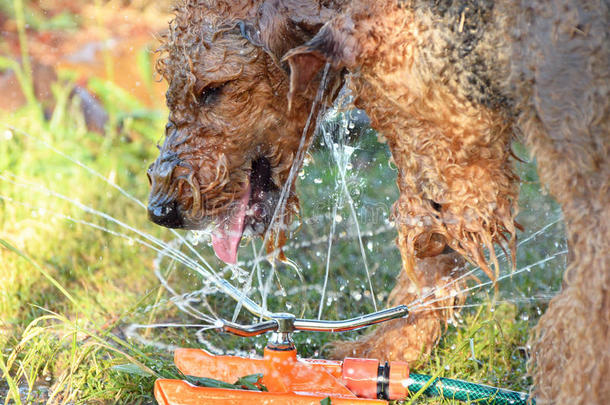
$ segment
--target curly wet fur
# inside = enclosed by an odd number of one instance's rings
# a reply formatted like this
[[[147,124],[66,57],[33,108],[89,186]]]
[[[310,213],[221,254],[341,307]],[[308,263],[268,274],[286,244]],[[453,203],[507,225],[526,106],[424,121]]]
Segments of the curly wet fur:
[[[512,37],[517,45],[512,48],[510,82],[519,112],[517,121],[537,162],[541,179],[562,207],[567,228],[570,259],[564,278],[564,286],[561,293],[553,299],[531,337],[532,351],[531,370],[535,378],[537,394],[547,402],[560,403],[606,403],[610,394],[610,276],[608,246],[610,239],[610,192],[608,183],[610,176],[610,126],[609,11],[608,3],[590,1],[578,3],[563,0],[548,4],[523,4],[524,12],[508,22],[516,28]]]
[[[566,0],[548,1],[423,0],[391,1],[197,1],[181,2],[163,50],[166,56],[158,67],[170,84],[168,99],[171,125],[160,157],[149,172],[153,181],[152,200],[178,199],[195,224],[206,216],[222,214],[243,188],[250,159],[258,154],[272,155],[274,179],[279,186],[285,181],[310,108],[319,73],[326,62],[332,63],[337,81],[345,75],[355,97],[355,105],[367,111],[373,125],[387,141],[399,171],[398,184],[401,194],[393,209],[399,235],[397,241],[408,277],[402,277],[392,295],[392,303],[409,303],[425,291],[451,283],[458,290],[464,262],[452,250],[494,276],[495,258],[485,259],[484,250],[498,243],[514,254],[518,181],[511,164],[510,142],[514,134],[522,135],[537,160],[541,178],[563,208],[571,253],[563,290],[551,303],[532,336],[532,369],[538,403],[603,403],[610,395],[610,384],[606,383],[610,368],[610,259],[605,251],[609,239],[610,201],[608,189],[609,109],[609,14],[607,2]],[[449,288],[435,291],[436,306],[406,321],[385,325],[362,341],[336,347],[336,353],[412,359],[431,350],[450,314],[435,308],[462,302]],[[233,78],[212,105],[200,93]]]

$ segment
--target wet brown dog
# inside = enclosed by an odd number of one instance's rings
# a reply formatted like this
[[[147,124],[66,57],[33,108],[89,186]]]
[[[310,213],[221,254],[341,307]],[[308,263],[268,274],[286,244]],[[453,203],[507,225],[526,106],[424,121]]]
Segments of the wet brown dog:
[[[292,164],[300,165],[300,147],[309,145],[314,126],[306,126],[321,78],[329,80],[324,102],[330,102],[338,85],[346,82],[356,96],[354,104],[368,113],[373,126],[385,136],[399,171],[398,184],[401,194],[393,209],[405,271],[391,297],[391,302],[410,302],[432,288],[444,306],[462,300],[450,291],[457,289],[464,258],[477,264],[493,276],[496,258],[484,259],[483,250],[500,243],[514,253],[518,182],[510,162],[510,142],[515,133],[522,134],[537,160],[541,177],[564,210],[571,253],[563,291],[553,300],[532,336],[533,373],[539,403],[600,403],[610,396],[610,275],[606,247],[609,239],[609,88],[608,4],[597,1],[524,2],[471,0],[355,1],[191,1],[178,4],[158,68],[170,85],[167,95],[170,118],[160,156],[149,170],[152,188],[148,211],[152,220],[164,226],[196,229],[215,224],[214,249],[223,260],[233,262],[243,231],[261,233],[269,227],[289,177]],[[377,357],[413,359],[433,346],[449,313],[439,310],[379,328],[376,333],[344,350]],[[280,214],[280,223],[287,223],[299,204],[291,186],[285,190],[289,208]],[[275,245],[281,245],[281,235],[277,235]],[[332,69],[324,75],[327,62]]]

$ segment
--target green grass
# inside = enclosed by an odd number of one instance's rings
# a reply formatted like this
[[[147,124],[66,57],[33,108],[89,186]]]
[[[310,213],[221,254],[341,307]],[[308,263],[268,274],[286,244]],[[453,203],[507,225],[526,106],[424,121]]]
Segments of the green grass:
[[[146,194],[145,170],[154,153],[154,143],[142,133],[139,139],[127,141],[126,134],[118,134],[113,140],[82,130],[79,118],[70,118],[52,128],[49,123],[32,121],[27,108],[3,121],[20,130],[4,129],[0,149],[2,157],[0,172],[3,176],[0,207],[2,221],[0,237],[5,243],[0,252],[1,269],[0,282],[1,345],[7,367],[21,387],[36,392],[48,386],[49,396],[68,402],[71,396],[85,402],[95,399],[135,401],[139,398],[150,398],[151,378],[138,377],[130,378],[112,370],[111,365],[138,360],[171,376],[173,374],[156,363],[170,354],[143,351],[117,339],[119,324],[137,308],[150,302],[156,295],[158,286],[149,270],[154,256],[151,252],[88,226],[69,221],[66,216],[108,227],[106,222],[84,214],[69,203],[53,197],[39,188],[45,187],[107,213],[137,227],[147,227],[145,211],[127,201],[118,201],[115,190],[47,148],[38,139],[43,140],[129,189],[142,199]],[[162,127],[161,121],[149,123],[155,128]],[[23,187],[12,183],[37,185]],[[157,229],[148,226],[150,231],[159,233]],[[22,131],[37,137],[23,136]]]
[[[170,232],[147,222],[145,210],[120,194],[114,187],[49,148],[54,147],[145,202],[148,191],[146,168],[157,156],[156,144],[164,130],[166,111],[146,108],[110,83],[95,79],[90,82],[121,129],[109,128],[104,136],[87,132],[78,109],[68,98],[69,82],[54,85],[57,107],[48,121],[43,119],[38,106],[32,103],[13,114],[0,113],[0,275],[0,396],[7,403],[152,403],[152,385],[156,377],[180,377],[172,362],[172,353],[161,345],[216,348],[222,350],[261,353],[266,338],[242,339],[205,331],[201,342],[191,329],[140,330],[140,339],[127,339],[126,332],[132,323],[198,322],[176,308],[154,274],[156,267],[179,293],[198,290],[206,285],[196,272],[158,256],[155,251],[82,222],[87,222],[118,232],[126,232],[107,220],[86,212],[56,195],[61,194],[169,242],[177,239]],[[554,260],[525,274],[516,275],[501,282],[497,293],[491,288],[473,292],[459,318],[447,331],[430,359],[412,367],[417,372],[467,380],[526,392],[531,382],[526,375],[528,332],[546,306],[545,300],[529,300],[535,296],[548,297],[558,289],[564,260]],[[321,287],[324,278],[329,217],[338,196],[337,171],[327,150],[318,138],[311,152],[312,160],[299,176],[298,190],[302,201],[302,224],[285,250],[301,272],[279,264],[267,304],[273,311],[289,311],[304,317],[317,318]],[[351,145],[355,147],[347,180],[360,219],[373,286],[381,308],[400,270],[400,258],[393,242],[396,233],[386,223],[390,205],[397,196],[394,170],[388,163],[388,148],[376,142],[373,132],[355,127]],[[348,205],[344,201],[340,208],[323,319],[342,319],[374,310]],[[540,190],[533,164],[518,164],[523,181],[520,221],[527,230],[520,239],[550,223],[559,215],[557,205]],[[560,223],[519,249],[517,269],[566,248]],[[302,356],[324,356],[330,339],[354,339],[360,332],[336,335],[299,333],[295,337]],[[211,291],[192,305],[231,319],[235,303],[224,295]],[[196,249],[219,270],[220,264],[204,241]],[[226,279],[241,287],[244,275],[227,272]],[[256,274],[251,298],[261,301]],[[253,322],[253,317],[241,310],[238,321]],[[240,251],[240,259],[249,260],[250,245]],[[452,401],[418,399],[413,403],[448,403]],[[527,156],[521,145],[514,145],[520,157]],[[270,268],[263,266],[262,282],[266,281]],[[60,76],[69,80],[69,71]]]

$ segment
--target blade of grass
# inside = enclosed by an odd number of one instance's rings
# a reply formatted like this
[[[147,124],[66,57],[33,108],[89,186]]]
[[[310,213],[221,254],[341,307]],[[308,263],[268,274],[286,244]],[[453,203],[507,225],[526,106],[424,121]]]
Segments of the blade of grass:
[[[32,73],[31,62],[29,56],[28,43],[25,28],[24,6],[22,0],[14,0],[15,19],[17,24],[18,34],[21,52],[22,63],[23,69],[22,69],[24,80],[20,82],[23,91],[29,104],[36,105],[36,101],[33,89]]]
[[[16,405],[20,405],[22,404],[18,388],[16,383],[9,373],[9,369],[4,361],[3,355],[0,355],[0,368],[4,375],[4,377],[7,382],[9,386],[9,390],[10,394],[6,399],[5,404],[9,404],[7,403],[12,395],[14,401]]]
[[[81,307],[68,291],[51,275],[37,263],[26,254],[12,245],[8,242],[1,238],[0,239],[0,245],[4,246],[8,250],[16,254],[21,257],[29,263],[35,268],[52,284],[80,311],[84,313],[83,309]]]
[[[444,371],[444,367],[439,367],[438,369],[431,377],[422,388],[413,395],[405,405],[410,405],[414,404],[417,399],[427,390],[429,386],[435,382],[437,378],[441,376]],[[484,325],[470,332],[460,345],[454,352],[449,361],[445,362],[445,365],[449,365],[454,363],[456,361],[459,354],[466,346],[469,346],[470,341],[469,339],[477,332],[484,327]]]

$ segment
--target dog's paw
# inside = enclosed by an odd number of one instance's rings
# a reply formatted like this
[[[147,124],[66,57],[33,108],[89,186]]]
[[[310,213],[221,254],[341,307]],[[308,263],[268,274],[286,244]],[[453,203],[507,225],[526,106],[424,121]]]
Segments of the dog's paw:
[[[435,315],[431,313],[412,315],[406,319],[395,320],[381,326],[355,341],[337,341],[329,344],[330,351],[329,358],[342,359],[346,357],[374,358],[383,361],[404,361],[411,363],[428,356],[431,350],[437,342],[441,333],[441,320]]]

